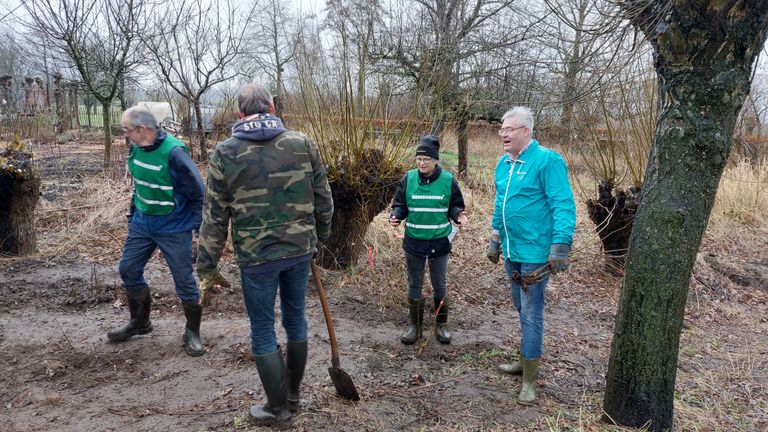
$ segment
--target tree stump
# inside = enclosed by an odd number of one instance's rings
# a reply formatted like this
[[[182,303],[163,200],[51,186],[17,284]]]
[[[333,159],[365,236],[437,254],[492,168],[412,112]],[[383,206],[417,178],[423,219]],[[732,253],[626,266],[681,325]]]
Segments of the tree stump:
[[[35,167],[30,153],[12,149],[0,150],[0,255],[24,255],[34,252],[36,248],[36,236],[34,226],[34,210],[40,195],[40,183],[39,173]]]
[[[601,181],[598,187],[598,200],[591,199],[586,202],[590,218],[596,226],[596,231],[601,240],[604,252],[607,258],[605,267],[611,274],[622,275],[635,215],[640,198],[640,188],[630,187],[628,193],[618,188],[614,196],[613,186],[611,182]]]

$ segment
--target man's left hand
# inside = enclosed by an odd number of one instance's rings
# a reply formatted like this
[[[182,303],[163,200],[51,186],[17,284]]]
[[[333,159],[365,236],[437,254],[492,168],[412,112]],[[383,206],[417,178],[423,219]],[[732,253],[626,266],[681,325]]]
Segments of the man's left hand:
[[[571,247],[567,244],[556,243],[551,245],[548,261],[550,272],[553,275],[568,269],[570,262],[568,257]]]

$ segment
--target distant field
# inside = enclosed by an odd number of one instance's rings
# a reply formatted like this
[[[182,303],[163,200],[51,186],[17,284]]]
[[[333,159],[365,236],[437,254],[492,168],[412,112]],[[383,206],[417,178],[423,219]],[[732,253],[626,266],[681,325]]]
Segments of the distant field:
[[[78,109],[78,114],[80,125],[83,127],[95,127],[99,128],[103,126],[103,111],[100,105],[91,108],[90,117],[89,116],[86,107],[81,105]],[[112,107],[111,119],[111,123],[115,125],[119,124],[122,111],[120,107]]]

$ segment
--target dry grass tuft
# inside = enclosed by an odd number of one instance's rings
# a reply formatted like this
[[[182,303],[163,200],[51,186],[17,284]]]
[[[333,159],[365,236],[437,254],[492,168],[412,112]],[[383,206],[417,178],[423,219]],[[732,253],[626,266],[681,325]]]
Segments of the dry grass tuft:
[[[131,194],[130,184],[124,181],[115,181],[106,176],[99,176],[84,177],[81,189],[69,197],[69,201],[61,200],[52,202],[42,199],[36,211],[37,219],[36,224],[39,230],[48,232],[50,240],[41,245],[39,254],[51,256],[61,256],[71,252],[75,252],[96,257],[98,261],[113,261],[119,258],[126,235],[126,215],[128,211]]]
[[[727,167],[722,176],[712,214],[712,220],[715,225],[723,219],[734,220],[749,226],[757,227],[765,224],[765,215],[768,211],[768,159],[764,158],[759,160],[739,159]]]

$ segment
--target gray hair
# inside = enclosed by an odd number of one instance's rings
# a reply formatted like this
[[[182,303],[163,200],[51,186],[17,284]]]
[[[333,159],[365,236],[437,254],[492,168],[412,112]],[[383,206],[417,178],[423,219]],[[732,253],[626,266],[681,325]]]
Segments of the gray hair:
[[[264,86],[257,84],[246,84],[241,90],[238,99],[238,106],[241,113],[247,116],[258,114],[269,113],[272,105],[272,96],[269,90]]]
[[[158,129],[158,125],[156,119],[149,109],[143,106],[134,106],[127,109],[123,114],[123,116],[132,127],[145,126],[149,129],[156,130]]]
[[[515,106],[503,114],[501,121],[503,122],[509,118],[513,118],[517,119],[518,126],[525,126],[529,128],[531,134],[532,134],[534,125],[534,121],[532,111],[528,107],[520,106]]]

